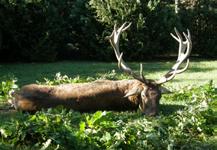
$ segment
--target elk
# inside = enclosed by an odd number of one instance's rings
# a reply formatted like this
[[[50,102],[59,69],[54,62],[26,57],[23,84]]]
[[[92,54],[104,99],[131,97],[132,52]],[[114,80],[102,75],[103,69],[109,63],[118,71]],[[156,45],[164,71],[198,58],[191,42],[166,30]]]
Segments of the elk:
[[[136,110],[139,108],[143,114],[153,116],[157,114],[159,109],[159,101],[161,97],[163,87],[161,85],[173,79],[176,75],[186,71],[189,65],[189,57],[192,47],[191,36],[189,30],[187,30],[187,34],[183,32],[185,40],[183,40],[182,34],[180,34],[175,27],[175,35],[171,33],[171,36],[179,43],[178,56],[176,63],[172,67],[163,77],[157,80],[146,79],[143,74],[143,68],[141,63],[140,68],[140,74],[136,74],[130,67],[129,68],[123,59],[123,53],[120,53],[119,48],[119,40],[122,32],[126,30],[130,27],[131,23],[125,23],[119,28],[115,25],[113,31],[111,35],[106,38],[110,41],[110,43],[114,50],[116,57],[118,61],[118,67],[124,72],[133,77],[133,79],[129,80],[97,80],[92,82],[86,83],[63,84],[54,86],[32,84],[23,86],[20,90],[15,93],[12,102],[15,108],[19,110],[26,111],[35,111],[39,110],[43,108],[48,108],[55,107],[61,105],[67,108],[82,112],[87,112],[99,110],[112,110],[117,111],[132,110]],[[181,64],[186,61],[185,67],[180,67]]]

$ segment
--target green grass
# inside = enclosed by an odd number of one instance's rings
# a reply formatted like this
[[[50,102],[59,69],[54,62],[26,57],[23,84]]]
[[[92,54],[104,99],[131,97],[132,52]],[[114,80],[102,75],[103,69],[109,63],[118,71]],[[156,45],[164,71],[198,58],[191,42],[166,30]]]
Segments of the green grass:
[[[89,77],[93,77],[95,79],[104,77],[108,79],[113,69],[117,73],[113,76],[116,79],[132,78],[127,75],[119,70],[116,62],[111,63],[97,62],[74,62],[64,61],[66,62],[44,63],[28,63],[6,64],[0,64],[0,79],[4,79],[10,77],[14,77],[17,79],[17,83],[19,87],[26,84],[35,83],[37,79],[37,81],[44,81],[44,78],[49,78],[47,79],[53,80],[56,73],[60,72],[62,76],[63,74],[73,78],[78,76],[85,79]],[[193,60],[191,60],[190,65],[187,71],[181,74],[179,74],[171,81],[165,84],[166,87],[172,88],[182,88],[190,85],[192,86],[196,85],[197,86],[202,85],[209,82],[210,80],[214,80],[214,85],[217,84],[217,61]],[[144,72],[145,77],[151,79],[158,79],[166,73],[171,67],[174,63],[174,61],[159,61],[157,62],[143,62],[143,66]],[[139,62],[132,62],[128,64],[133,70],[139,72]],[[169,102],[162,100],[162,103],[173,105],[183,105],[185,102]]]
[[[22,87],[21,86],[26,84],[35,83],[37,80],[42,82],[45,77],[52,80],[59,71],[62,75],[66,75],[73,78],[78,76],[85,79],[89,77],[99,78],[104,76],[108,78],[113,69],[118,74],[115,74],[115,78],[118,79],[131,78],[119,70],[116,62],[111,63],[97,62],[75,62],[63,61],[65,62],[45,63],[27,63],[5,64],[0,64],[0,78],[4,79],[8,77],[16,77],[18,86]],[[207,83],[212,79],[216,85],[217,83],[217,61],[193,60],[191,60],[190,65],[187,71],[183,73],[178,75],[171,81],[165,84],[166,87],[173,88],[182,88],[190,85],[194,86],[194,85],[198,86]],[[146,78],[154,79],[158,79],[168,71],[174,63],[174,61],[159,61],[157,62],[143,62],[144,74]],[[182,101],[168,102],[163,97],[161,103],[164,104],[161,109],[167,111],[169,106],[171,111],[181,108],[186,103]],[[128,64],[134,71],[139,71],[139,62],[132,62]],[[1,116],[7,116],[7,112],[6,114],[1,114]],[[5,106],[0,105],[1,108]]]
[[[115,63],[90,62],[57,62],[55,63],[34,63],[26,64],[28,63],[8,64],[0,64],[0,77],[7,76],[12,76],[17,78],[19,82],[17,82],[19,86],[26,84],[33,83],[37,80],[41,81],[45,77],[51,79],[54,77],[57,72],[59,72],[63,75],[68,75],[66,76],[73,77],[80,76],[81,78],[94,77],[100,77],[105,75],[113,70],[117,72],[117,79],[127,78],[129,76],[125,75],[123,77],[123,73],[119,71],[116,61]],[[166,85],[174,87],[180,86],[181,87],[188,85],[201,85],[208,82],[209,80],[213,80],[215,85],[217,80],[217,61],[191,60],[189,68],[187,71],[179,75],[177,75],[173,81],[166,83]],[[165,61],[161,62],[143,62],[144,73],[146,78],[158,79],[168,71],[174,63],[174,61]],[[139,71],[139,63],[132,62],[128,65],[136,71]]]
[[[39,81],[43,81],[43,78],[47,78],[53,80],[56,73],[60,72],[62,75],[66,75],[73,78],[78,76],[85,79],[89,77],[93,77],[95,79],[99,78],[103,78],[120,79],[128,78],[130,77],[123,73],[118,69],[116,62],[112,63],[92,62],[70,62],[66,62],[46,63],[33,63],[29,64],[25,63],[11,64],[0,64],[0,79],[5,80],[4,79],[9,77],[13,77],[17,78],[17,83],[20,87],[26,84],[35,83],[37,79]],[[181,74],[176,76],[173,80],[164,85],[170,88],[185,88],[185,93],[183,97],[181,93],[176,93],[169,95],[164,95],[161,100],[160,112],[162,115],[158,118],[165,117],[169,117],[174,114],[179,110],[183,110],[189,102],[185,100],[185,96],[192,95],[186,92],[186,86],[196,86],[203,85],[213,79],[215,87],[217,84],[217,61],[192,60],[190,64],[189,69],[185,72]],[[146,78],[153,79],[159,79],[163,75],[171,68],[175,61],[165,61],[159,62],[143,62],[144,74]],[[22,123],[23,114],[14,111],[8,112],[4,110],[0,112],[0,124],[4,125],[4,123],[10,121],[11,118],[16,119]],[[134,122],[143,119],[138,113],[126,112],[122,112],[116,116],[124,117],[128,119],[127,123]],[[135,62],[132,62],[128,64],[134,71],[139,71],[139,63]],[[207,142],[210,143],[216,143],[217,136],[213,135]],[[159,120],[157,117],[156,120],[152,119],[153,123]],[[3,104],[1,107],[1,101],[0,103],[0,109],[5,107]],[[28,145],[23,149],[30,149]],[[5,146],[0,144],[0,148]],[[114,69],[116,73],[112,73]],[[202,92],[200,90],[197,94]],[[188,97],[187,100],[191,100]],[[117,114],[113,112],[112,114]]]

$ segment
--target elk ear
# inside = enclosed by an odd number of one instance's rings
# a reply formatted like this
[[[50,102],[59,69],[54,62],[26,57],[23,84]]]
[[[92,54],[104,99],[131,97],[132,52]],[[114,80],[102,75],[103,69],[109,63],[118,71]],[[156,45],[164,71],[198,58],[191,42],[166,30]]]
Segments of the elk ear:
[[[162,94],[168,94],[172,93],[170,90],[162,86],[160,86],[159,89],[160,90]]]
[[[143,88],[142,87],[138,87],[136,86],[131,89],[129,90],[128,91],[125,95],[124,97],[127,97],[140,94],[142,92]]]

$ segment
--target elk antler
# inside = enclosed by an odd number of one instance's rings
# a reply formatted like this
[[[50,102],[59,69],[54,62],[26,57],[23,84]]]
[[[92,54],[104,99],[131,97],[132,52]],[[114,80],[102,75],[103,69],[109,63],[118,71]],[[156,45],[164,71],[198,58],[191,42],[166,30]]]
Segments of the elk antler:
[[[176,62],[171,69],[171,70],[166,73],[162,78],[155,82],[158,84],[162,84],[171,80],[175,77],[176,74],[179,74],[183,72],[188,68],[189,64],[189,58],[188,58],[190,54],[192,47],[191,37],[190,32],[191,31],[187,30],[187,36],[185,32],[183,32],[183,34],[186,40],[184,42],[181,34],[176,30],[178,29],[174,28],[176,35],[176,37],[174,34],[170,33],[173,38],[179,42],[179,48],[178,57]],[[186,60],[187,61],[185,67],[181,69],[179,69],[180,65]]]
[[[118,61],[118,67],[122,70],[128,74],[132,75],[134,78],[142,82],[146,83],[148,82],[145,78],[143,74],[143,68],[141,63],[140,66],[140,75],[135,74],[130,67],[127,66],[127,65],[122,58],[123,54],[122,51],[120,54],[119,47],[119,41],[121,33],[130,27],[131,23],[127,24],[126,21],[121,27],[117,29],[116,23],[114,26],[114,29],[111,35],[106,38],[109,39],[110,42],[114,50],[116,57]]]

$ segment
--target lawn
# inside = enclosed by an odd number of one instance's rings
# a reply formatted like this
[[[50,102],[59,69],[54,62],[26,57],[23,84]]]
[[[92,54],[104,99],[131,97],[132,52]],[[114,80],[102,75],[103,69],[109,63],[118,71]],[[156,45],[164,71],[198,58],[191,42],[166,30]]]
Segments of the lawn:
[[[217,140],[217,104],[215,103],[210,107],[213,109],[206,111],[199,109],[204,102],[213,99],[217,100],[217,91],[215,87],[217,86],[217,61],[192,60],[187,71],[175,77],[175,79],[164,85],[175,92],[171,94],[163,96],[161,100],[160,113],[161,115],[155,118],[147,118],[143,116],[139,112],[101,112],[86,114],[82,114],[75,112],[69,112],[63,109],[41,111],[33,115],[20,113],[12,111],[1,111],[0,118],[0,133],[3,143],[0,142],[0,150],[4,147],[13,148],[14,144],[19,149],[32,149],[45,148],[47,144],[50,149],[67,149],[71,148],[78,149],[134,149],[139,147],[147,149],[157,149],[161,148],[174,149],[212,149],[217,148],[215,144]],[[54,80],[56,73],[60,73],[67,76],[82,82],[90,81],[101,78],[112,79],[117,79],[132,78],[119,71],[116,63],[88,62],[67,62],[45,63],[36,63],[0,64],[0,79],[5,80],[11,77],[16,78],[19,88],[20,86],[38,81],[44,82],[44,77],[51,81]],[[174,62],[170,61],[164,61],[160,62],[143,62],[144,73],[146,78],[158,79],[170,69]],[[139,63],[132,62],[128,65],[135,70],[139,72]],[[208,86],[209,80],[213,80],[213,87]],[[1,109],[7,105],[1,105]],[[70,144],[66,142],[73,142]]]
[[[74,77],[79,76],[82,78],[95,77],[95,78],[105,76],[113,70],[117,72],[116,76],[118,79],[127,78],[127,76],[122,74],[119,70],[116,63],[88,62],[58,62],[54,63],[27,63],[5,64],[0,64],[0,77],[7,76],[11,76],[16,77],[18,81],[18,85],[22,85],[31,83],[35,83],[36,80],[40,81],[46,78],[52,79],[59,71],[62,75],[66,75],[70,77]],[[166,86],[170,86],[174,87],[178,86],[183,87],[187,85],[201,85],[208,82],[209,80],[213,80],[215,85],[217,80],[217,61],[192,60],[190,63],[189,69],[185,72],[181,74],[176,76],[175,79],[170,82],[166,83]],[[143,62],[144,73],[145,77],[153,79],[158,79],[168,71],[174,63],[174,61],[164,61],[162,62]],[[139,63],[131,62],[133,63],[129,63],[129,66],[136,71],[139,71]]]
[[[80,77],[78,78],[86,82],[86,81],[90,76],[94,80],[100,78],[111,79],[115,79],[115,80],[119,79],[132,78],[119,70],[116,62],[111,63],[111,62],[106,63],[104,62],[75,62],[63,61],[65,62],[45,63],[32,63],[0,64],[0,80],[2,76],[4,79],[10,77],[14,77],[17,79],[17,83],[19,87],[26,84],[34,83],[37,81],[44,81],[44,77],[48,79],[53,80],[55,76],[58,71],[62,75],[67,75],[68,77],[75,78]],[[171,81],[164,84],[167,88],[172,89],[179,89],[186,88],[186,86],[196,86],[203,85],[213,79],[213,84],[217,86],[217,61],[193,60],[191,60],[190,65],[187,71],[181,74],[179,74]],[[158,79],[162,76],[171,68],[175,61],[165,61],[159,62],[153,61],[155,62],[142,62],[143,64],[144,75],[149,79]],[[127,64],[135,71],[139,72],[139,66],[140,62],[132,62]],[[184,102],[177,102],[176,100],[175,104],[180,104]],[[112,72],[115,71],[115,73]]]

